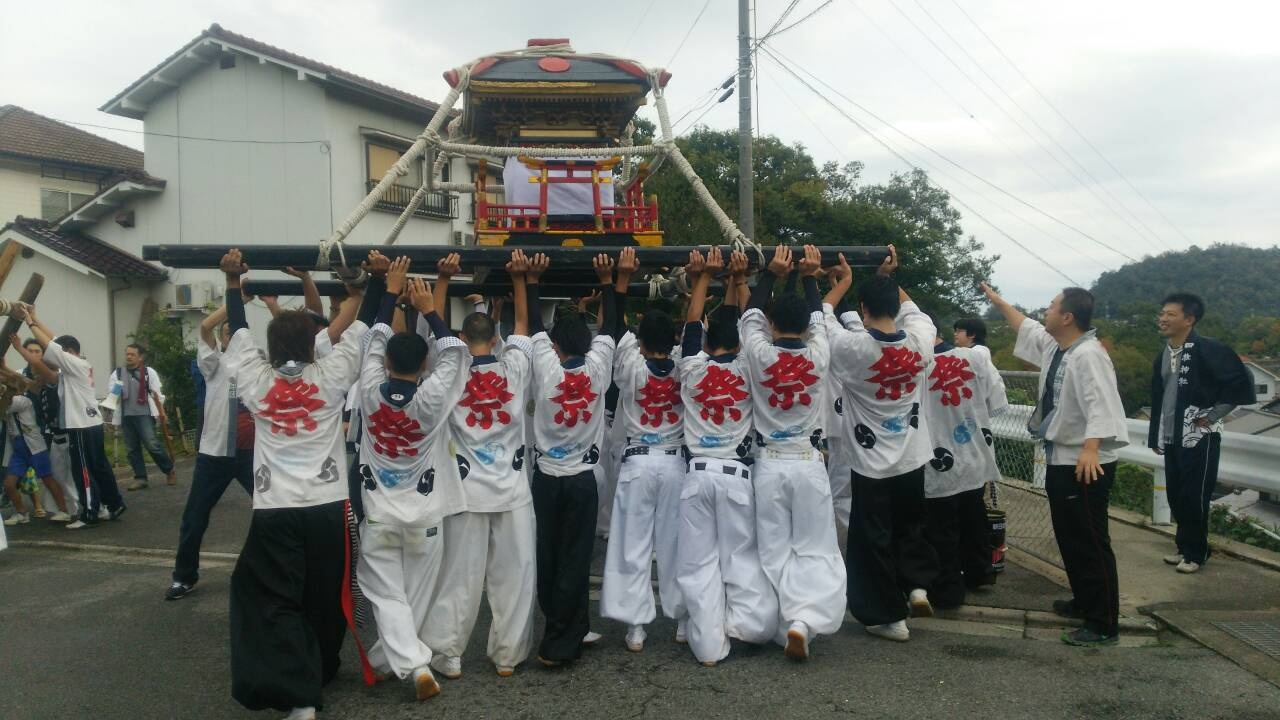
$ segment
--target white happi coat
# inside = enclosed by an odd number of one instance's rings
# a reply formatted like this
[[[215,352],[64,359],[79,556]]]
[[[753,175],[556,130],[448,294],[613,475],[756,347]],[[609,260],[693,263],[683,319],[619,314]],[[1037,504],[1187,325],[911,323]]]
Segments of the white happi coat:
[[[1005,386],[988,353],[981,353],[969,348],[936,345],[933,361],[929,365],[925,389],[924,414],[933,449],[933,457],[926,466],[924,484],[925,498],[938,498],[978,489],[999,476],[990,419],[1007,408]]]

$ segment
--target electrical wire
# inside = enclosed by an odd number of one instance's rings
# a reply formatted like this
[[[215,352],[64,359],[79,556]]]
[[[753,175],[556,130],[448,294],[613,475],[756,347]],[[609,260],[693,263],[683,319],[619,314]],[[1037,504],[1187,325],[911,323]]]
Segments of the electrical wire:
[[[141,130],[129,129],[90,123],[51,118],[60,123],[75,126],[155,137],[162,137],[189,140],[230,143],[275,145],[304,144],[328,144],[328,140],[274,140],[219,138],[182,135]]]
[[[695,17],[693,21],[674,51],[671,57],[667,62],[666,66],[670,67],[685,45],[687,41],[708,8],[710,4],[711,0],[705,0],[703,5]]]

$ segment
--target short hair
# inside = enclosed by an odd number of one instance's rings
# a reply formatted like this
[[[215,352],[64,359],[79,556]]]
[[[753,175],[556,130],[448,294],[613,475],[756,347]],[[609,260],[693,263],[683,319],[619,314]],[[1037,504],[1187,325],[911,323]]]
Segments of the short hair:
[[[805,300],[795,293],[780,295],[772,304],[768,311],[768,317],[777,331],[789,334],[796,334],[803,333],[808,327],[809,310]]]
[[[1203,317],[1205,310],[1205,303],[1199,296],[1192,293],[1184,292],[1175,292],[1167,295],[1161,302],[1162,307],[1167,304],[1177,304],[1181,307],[1183,314],[1194,318],[1195,323],[1198,323]]]
[[[316,326],[310,314],[302,310],[286,310],[271,320],[267,329],[267,340],[269,361],[273,367],[280,367],[290,361],[304,363],[314,362],[314,355]]]
[[[35,345],[43,349],[43,345],[34,337],[29,337],[23,341],[23,347],[29,347]]]
[[[71,350],[77,353],[81,353],[81,347],[79,342],[73,335],[61,335],[52,340],[64,349]]]
[[[549,337],[562,353],[569,356],[584,356],[589,351],[592,335],[583,316],[575,311],[570,311],[560,315],[549,333]]]
[[[718,348],[728,350],[739,347],[740,343],[738,324],[740,314],[737,307],[722,305],[709,314],[706,335],[706,346],[709,350]]]
[[[485,313],[474,312],[467,315],[463,321],[460,334],[464,342],[473,343],[491,342],[494,338],[496,333],[495,322]]]
[[[858,300],[865,309],[867,316],[875,318],[892,318],[896,317],[900,309],[901,304],[898,284],[891,277],[876,275],[863,282],[858,286]]]
[[[145,348],[139,344],[135,343],[131,343],[126,345],[126,349],[133,349],[141,356],[145,357],[147,353]]]
[[[1062,290],[1062,300],[1060,304],[1060,312],[1073,314],[1076,327],[1085,332],[1089,329],[1094,311],[1094,297],[1089,291],[1078,287],[1067,287]]]
[[[389,339],[386,349],[386,355],[391,371],[398,374],[409,375],[419,373],[427,356],[428,348],[426,340],[416,333],[401,332],[394,335]]]
[[[644,351],[664,354],[669,354],[674,346],[676,329],[672,317],[666,312],[662,310],[648,310],[639,324],[636,334],[641,347]]]
[[[962,330],[973,339],[975,345],[984,346],[987,344],[987,335],[988,331],[984,321],[978,318],[962,318],[955,321],[953,325],[953,330]]]

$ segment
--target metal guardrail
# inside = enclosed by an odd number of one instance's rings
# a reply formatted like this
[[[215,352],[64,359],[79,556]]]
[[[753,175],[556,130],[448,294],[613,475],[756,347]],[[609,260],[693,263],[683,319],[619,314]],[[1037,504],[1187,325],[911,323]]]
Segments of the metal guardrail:
[[[421,203],[414,213],[416,217],[451,219],[458,217],[458,202],[456,196],[445,192],[432,191],[425,194]],[[391,186],[378,201],[373,208],[390,212],[402,212],[416,192],[417,188],[395,184]],[[378,180],[367,180],[366,191],[370,191],[378,184]]]

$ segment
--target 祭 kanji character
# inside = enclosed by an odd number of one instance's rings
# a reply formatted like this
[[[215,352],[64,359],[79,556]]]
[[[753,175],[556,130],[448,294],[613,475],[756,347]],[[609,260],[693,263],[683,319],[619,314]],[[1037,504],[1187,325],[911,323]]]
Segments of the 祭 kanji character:
[[[935,367],[928,377],[934,382],[929,386],[929,391],[940,391],[942,405],[959,406],[963,399],[969,399],[973,397],[973,390],[966,384],[975,378],[975,374],[971,371],[969,363],[966,359],[943,354],[935,356]]]
[[[372,438],[375,451],[390,458],[399,458],[402,454],[411,457],[418,455],[419,449],[414,445],[425,437],[418,422],[408,416],[402,411],[386,404],[380,404],[379,409],[366,418],[366,429]]]
[[[672,423],[677,422],[679,415],[672,409],[681,403],[680,394],[680,385],[674,377],[662,378],[651,376],[642,388],[637,401],[642,411],[640,422],[642,426],[646,425],[658,428],[663,422]]]
[[[768,378],[761,384],[772,392],[768,401],[771,407],[777,407],[785,411],[791,409],[798,400],[800,404],[807,406],[811,404],[813,397],[805,390],[819,379],[811,373],[815,366],[811,360],[802,354],[780,353],[777,360],[763,371]]]
[[[479,426],[483,430],[491,429],[495,421],[501,425],[508,425],[512,419],[510,414],[502,407],[514,397],[508,389],[508,383],[506,378],[493,371],[473,372],[465,387],[464,394],[458,405],[469,410],[466,420],[467,427]]]
[[[894,400],[900,399],[904,393],[914,392],[917,386],[913,379],[923,368],[920,354],[906,347],[891,347],[883,347],[882,355],[869,369],[876,373],[866,381],[880,385],[876,392],[876,398],[881,399],[887,398]]]
[[[707,364],[707,374],[694,386],[699,392],[692,399],[701,406],[700,417],[717,425],[722,425],[727,415],[735,422],[741,420],[742,412],[736,405],[747,398],[748,394],[744,388],[746,380],[729,369],[720,367],[714,364]]]
[[[271,422],[271,433],[283,433],[291,437],[297,434],[300,429],[308,432],[316,430],[317,423],[311,416],[312,412],[324,406],[324,400],[315,396],[319,391],[319,387],[306,381],[290,382],[282,377],[276,379],[262,401],[264,408],[261,414]]]
[[[592,389],[590,377],[584,373],[566,373],[562,382],[555,387],[560,393],[550,399],[562,407],[554,416],[554,422],[569,427],[573,427],[580,421],[586,422],[590,420],[592,414],[588,408],[598,396]]]

